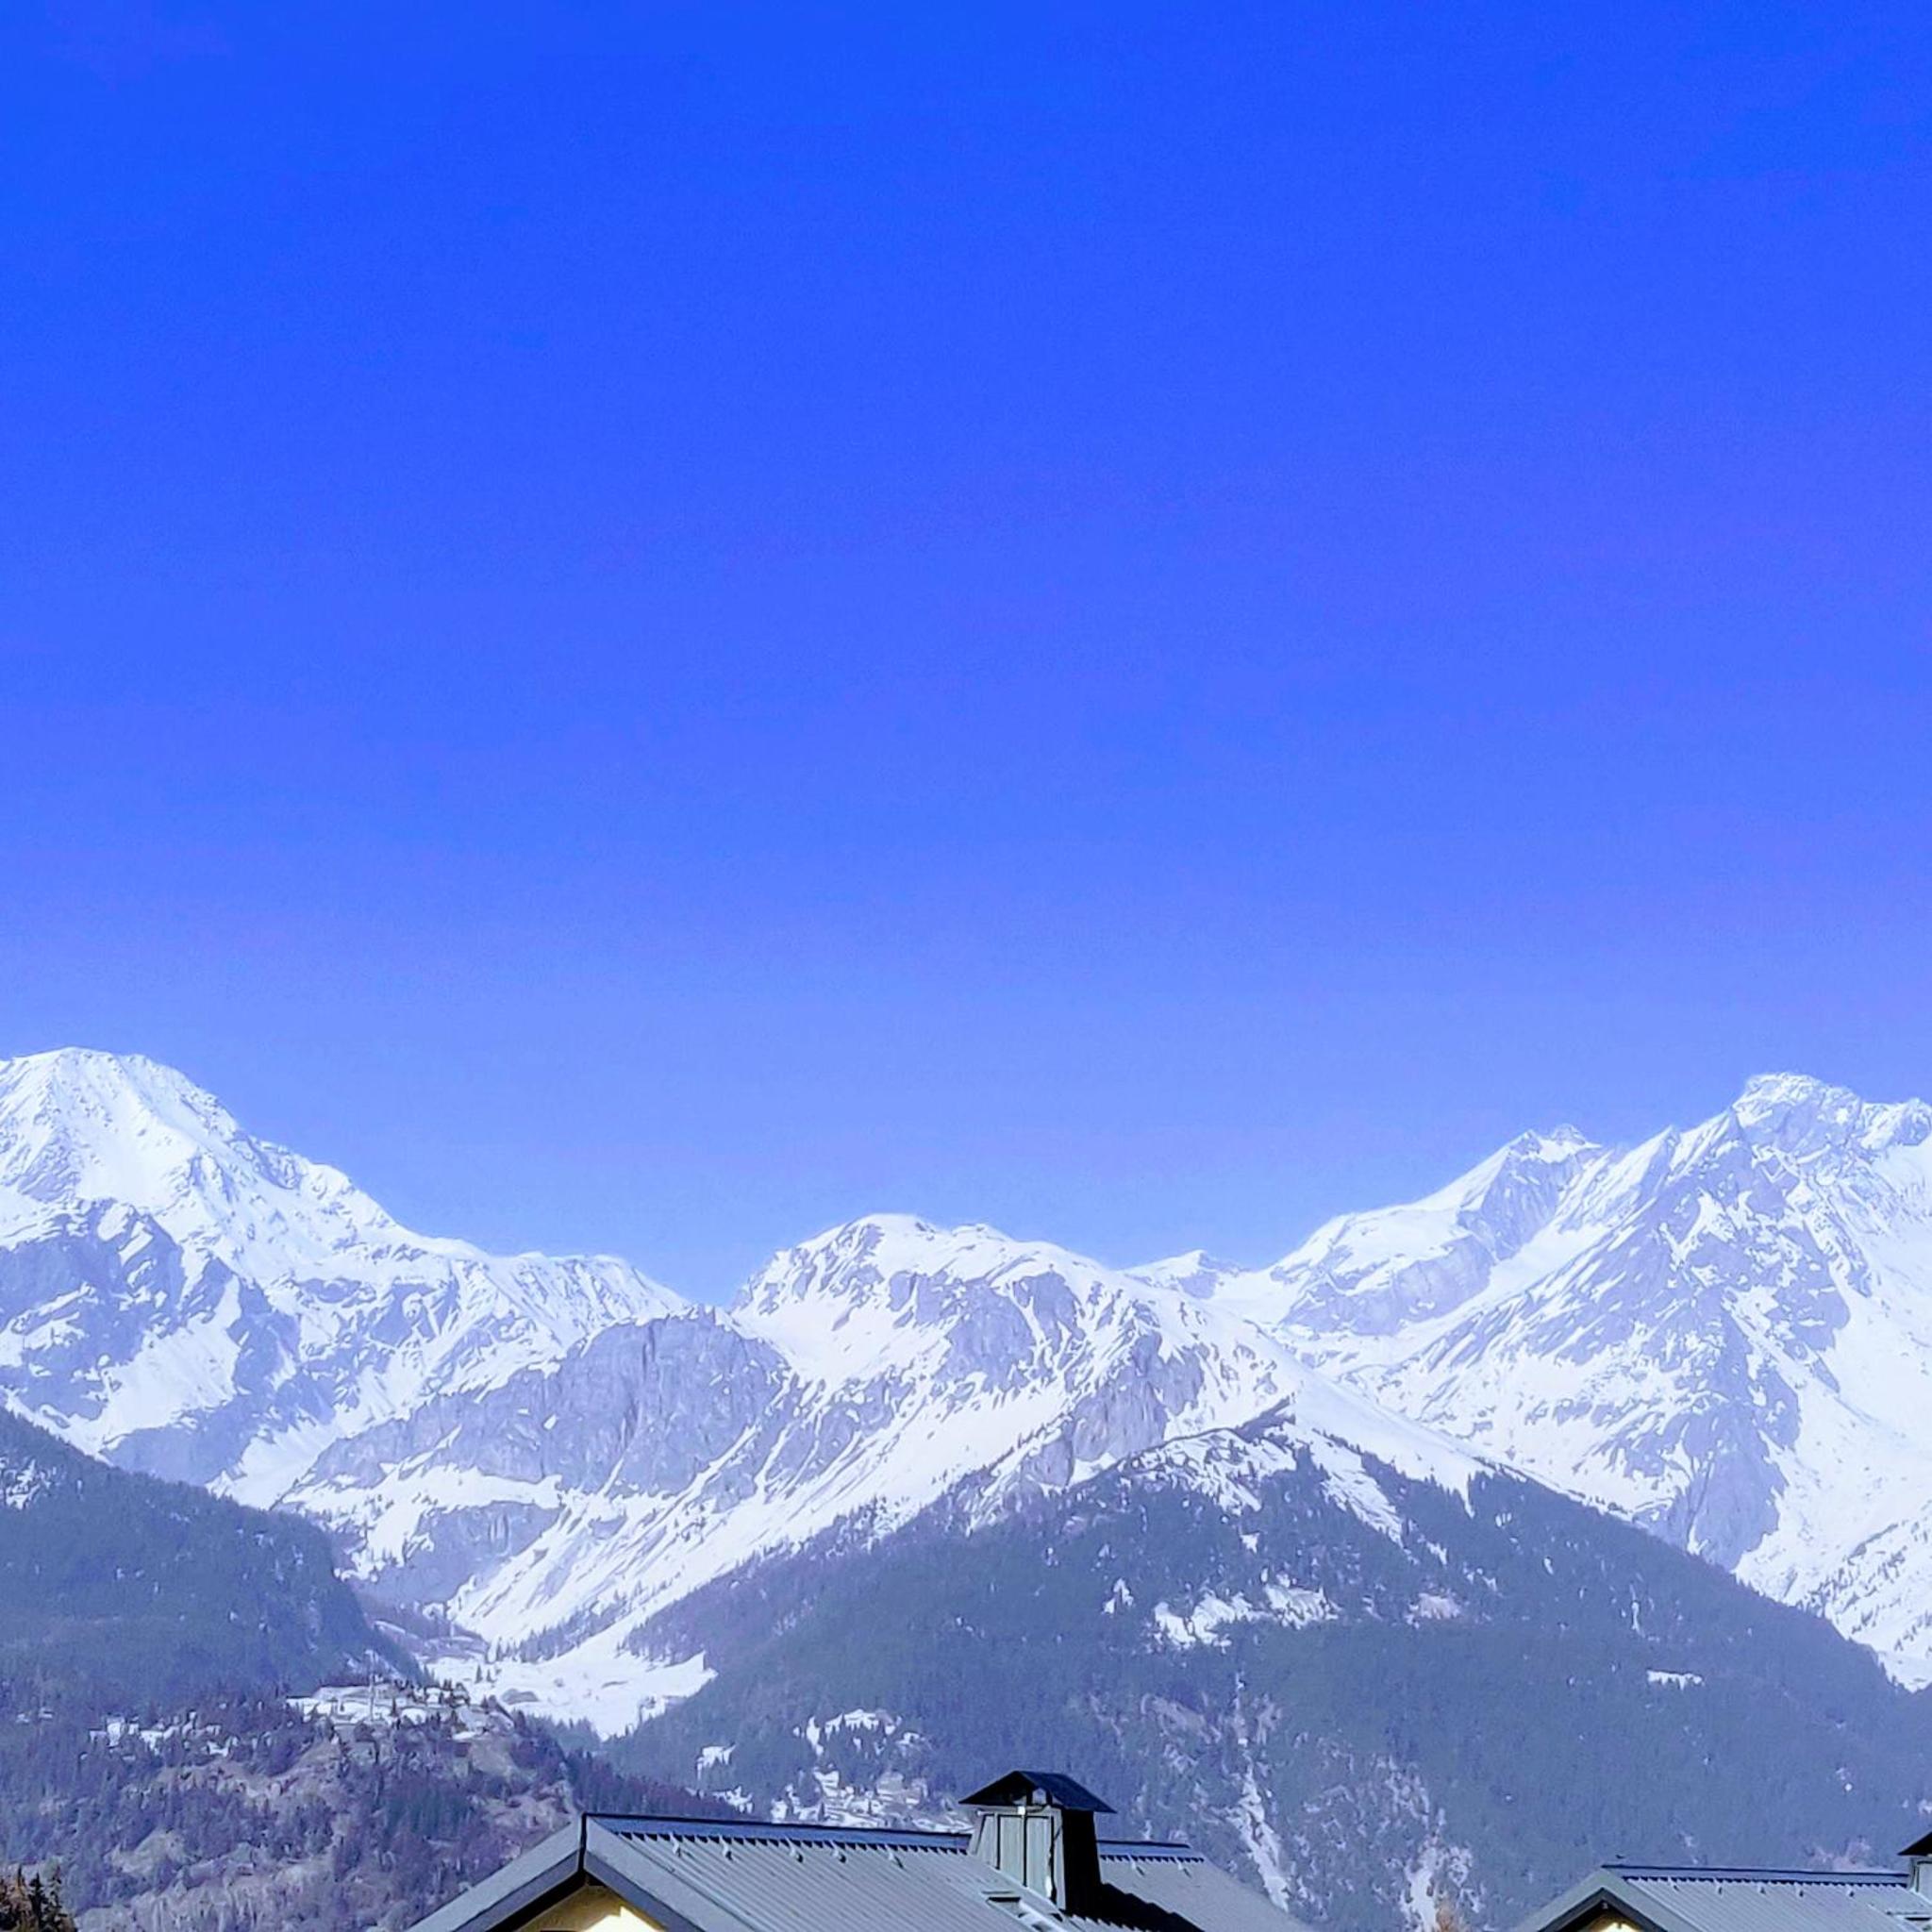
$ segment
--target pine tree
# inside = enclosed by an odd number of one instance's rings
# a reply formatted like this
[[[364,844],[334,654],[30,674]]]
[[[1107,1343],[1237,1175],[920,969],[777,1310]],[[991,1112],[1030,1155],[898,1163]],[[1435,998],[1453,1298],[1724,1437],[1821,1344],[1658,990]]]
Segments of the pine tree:
[[[37,1871],[30,1878],[23,1869],[17,1867],[10,1878],[0,1874],[0,1932],[75,1932],[75,1921],[62,1903],[59,1873],[57,1866],[45,1881]]]

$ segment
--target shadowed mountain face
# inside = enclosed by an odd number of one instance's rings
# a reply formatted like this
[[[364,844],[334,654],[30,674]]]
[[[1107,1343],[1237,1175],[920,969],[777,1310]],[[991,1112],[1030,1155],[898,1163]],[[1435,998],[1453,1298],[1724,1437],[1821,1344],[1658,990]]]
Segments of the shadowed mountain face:
[[[971,1507],[939,1511],[864,1549],[824,1544],[758,1565],[669,1609],[641,1635],[673,1652],[702,1644],[714,1677],[697,1694],[615,1745],[620,1762],[766,1804],[842,1817],[926,1816],[986,1765],[1034,1757],[1079,1766],[1124,1814],[1123,1832],[1181,1833],[1314,1924],[1352,1932],[1432,1924],[1439,1897],[1485,1928],[1507,1925],[1602,1857],[1770,1861],[1887,1854],[1932,1795],[1932,1710],[1820,1620],[1765,1600],[1706,1563],[1530,1481],[1463,1457],[1370,1456],[1287,1408],[1254,1424],[1171,1443],[974,1528]]]
[[[12,1416],[0,1411],[0,1679],[13,1707],[38,1697],[106,1709],[175,1701],[210,1690],[303,1689],[399,1661],[371,1629],[348,1590],[335,1575],[325,1539],[311,1526],[208,1496],[192,1488],[122,1472],[99,1463]]]

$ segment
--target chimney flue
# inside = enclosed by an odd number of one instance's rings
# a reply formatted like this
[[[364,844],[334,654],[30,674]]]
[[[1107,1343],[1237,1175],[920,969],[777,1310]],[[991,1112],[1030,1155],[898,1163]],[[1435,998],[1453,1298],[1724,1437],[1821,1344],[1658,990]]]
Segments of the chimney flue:
[[[1113,1808],[1064,1774],[1018,1771],[994,1781],[962,1801],[974,1814],[972,1850],[1015,1884],[1044,1897],[1059,1909],[1077,1911],[1097,1898],[1101,1889],[1096,1816]]]
[[[1913,1889],[1923,1896],[1932,1899],[1932,1834],[1928,1834],[1906,1848],[1902,1856],[1907,1861],[1909,1881]]]

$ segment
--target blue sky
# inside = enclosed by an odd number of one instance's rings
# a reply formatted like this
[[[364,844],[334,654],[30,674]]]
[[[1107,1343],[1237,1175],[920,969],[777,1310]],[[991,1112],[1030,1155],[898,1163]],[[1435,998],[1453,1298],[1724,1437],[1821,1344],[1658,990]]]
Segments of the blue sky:
[[[76,3],[10,9],[0,32],[0,1050],[93,1042],[169,1058],[221,1092],[254,1129],[342,1164],[408,1220],[498,1243],[615,1248],[690,1290],[720,1293],[776,1244],[874,1207],[991,1222],[1128,1261],[1191,1245],[1267,1259],[1327,1212],[1425,1190],[1522,1127],[1567,1119],[1609,1139],[1714,1111],[1754,1070],[1793,1065],[1886,1097],[1931,1090],[1927,725],[1932,724],[1932,22],[1918,6],[1225,7],[242,6]]]

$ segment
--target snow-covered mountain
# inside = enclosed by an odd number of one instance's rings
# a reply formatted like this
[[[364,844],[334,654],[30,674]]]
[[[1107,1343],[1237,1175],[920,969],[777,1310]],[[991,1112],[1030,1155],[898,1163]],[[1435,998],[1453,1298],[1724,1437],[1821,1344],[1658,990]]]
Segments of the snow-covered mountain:
[[[1932,1480],[1932,1109],[1879,1106],[1795,1076],[1757,1080],[1717,1120],[1619,1152],[1569,1129],[1521,1138],[1427,1200],[1331,1222],[1274,1268],[1248,1272],[1197,1254],[1122,1272],[1052,1245],[887,1215],[853,1222],[775,1256],[727,1310],[697,1310],[617,1259],[503,1257],[407,1231],[339,1173],[249,1137],[212,1097],[154,1062],[69,1050],[0,1064],[0,1400],[90,1452],[312,1515],[334,1529],[365,1581],[500,1654],[505,1686],[609,1728],[706,1679],[703,1657],[658,1642],[665,1609],[745,1564],[834,1537],[864,1543],[938,1506],[977,1523],[1163,1443],[1245,1422],[1290,1400],[1341,1440],[1386,1457],[1412,1424],[1454,1438],[1724,1565],[1774,1596],[1820,1610],[1915,1680],[1932,1674],[1932,1537],[1921,1524]]]
[[[639,1630],[657,1610],[741,1564],[834,1529],[875,1537],[949,1495],[980,1513],[1072,1482],[1155,1443],[1251,1416],[1293,1393],[1339,1414],[1361,1436],[1405,1429],[1299,1368],[1286,1348],[1237,1316],[1049,1245],[1017,1242],[984,1227],[943,1230],[906,1216],[853,1222],[778,1255],[723,1315],[691,1313],[608,1330],[557,1362],[530,1369],[487,1395],[446,1398],[333,1448],[291,1493],[290,1503],[333,1526],[378,1591],[443,1611],[486,1641],[516,1648],[499,1680],[558,1711],[619,1728],[644,1704],[687,1692],[705,1679],[701,1656],[640,1651]]]
[[[1569,1880],[1594,1845],[1650,1859],[1773,1860],[1801,1842],[1821,1858],[1857,1857],[1903,1833],[1932,1794],[1932,1712],[1824,1622],[1772,1603],[1680,1550],[1411,1426],[1378,1455],[1354,1440],[1354,1423],[1292,1401],[1247,1424],[1168,1442],[973,1527],[932,1513],[858,1550],[809,1546],[697,1592],[663,1614],[648,1634],[673,1652],[704,1646],[713,1677],[699,1692],[614,1746],[631,1767],[703,1784],[755,1807],[858,1821],[928,1816],[981,1765],[1032,1753],[1084,1767],[1137,1833],[1183,1835],[1313,1924],[1351,1932],[1431,1931],[1445,1902],[1473,1926],[1506,1926]]]
[[[1717,1118],[1624,1151],[1594,1147],[1571,1129],[1521,1139],[1425,1201],[1330,1222],[1274,1269],[1220,1272],[1208,1288],[1217,1305],[1249,1317],[1363,1392],[1723,1564],[1770,1595],[1819,1610],[1915,1683],[1932,1680],[1932,1111],[1919,1102],[1878,1107],[1807,1077],[1758,1077]]]
[[[622,1725],[644,1704],[702,1681],[701,1660],[643,1656],[629,1640],[650,1612],[736,1565],[838,1526],[876,1534],[969,1483],[982,1507],[1067,1482],[1170,1437],[1253,1416],[1307,1380],[1282,1343],[1209,1302],[984,1228],[944,1231],[904,1216],[858,1221],[778,1255],[725,1312],[694,1311],[622,1261],[506,1257],[408,1232],[339,1173],[249,1137],[212,1097],[152,1061],[69,1050],[0,1065],[0,1391],[12,1408],[115,1460],[299,1509],[335,1529],[358,1574],[392,1597],[507,1652],[504,1681],[561,1712]]]
[[[644,1320],[682,1305],[621,1260],[490,1256],[463,1241],[427,1238],[404,1228],[337,1171],[248,1136],[219,1103],[174,1071],[141,1058],[68,1049],[0,1063],[0,1393],[18,1412],[125,1466],[193,1480],[256,1503],[274,1503],[329,1443],[447,1391],[490,1389],[532,1361],[552,1360],[613,1324]]]

